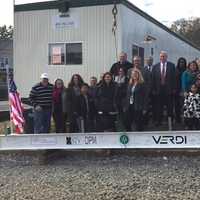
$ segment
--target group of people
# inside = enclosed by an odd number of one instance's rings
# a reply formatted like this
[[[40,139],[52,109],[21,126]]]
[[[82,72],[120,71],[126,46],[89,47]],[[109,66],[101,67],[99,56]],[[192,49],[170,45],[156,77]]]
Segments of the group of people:
[[[118,62],[113,64],[109,72],[104,73],[98,82],[96,77],[91,77],[89,86],[78,73],[73,75],[67,87],[64,86],[63,80],[58,78],[54,84],[49,83],[48,74],[44,73],[41,76],[41,81],[32,88],[30,94],[30,101],[33,107],[34,119],[34,133],[48,133],[50,130],[52,116],[55,123],[55,128],[57,133],[63,133],[67,131],[72,132],[93,132],[116,131],[116,123],[120,123],[124,128],[125,131],[143,131],[150,121],[159,127],[163,121],[165,107],[167,112],[167,116],[178,123],[182,123],[183,115],[185,124],[188,129],[198,129],[200,117],[200,73],[197,61],[193,61],[188,64],[185,58],[182,57],[178,59],[177,66],[167,60],[168,56],[166,51],[160,51],[160,60],[157,64],[153,65],[153,57],[145,58],[145,66],[142,66],[140,56],[134,56],[132,62],[127,61],[127,54],[123,52],[120,54]],[[66,124],[68,124],[68,130],[66,130]]]

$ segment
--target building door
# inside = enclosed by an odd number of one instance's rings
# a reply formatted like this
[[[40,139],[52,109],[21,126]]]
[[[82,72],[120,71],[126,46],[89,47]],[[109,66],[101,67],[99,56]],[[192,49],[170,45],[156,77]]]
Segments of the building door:
[[[144,48],[142,47],[140,47],[136,45],[132,45],[132,58],[135,56],[140,56],[141,58],[141,65],[144,66]]]

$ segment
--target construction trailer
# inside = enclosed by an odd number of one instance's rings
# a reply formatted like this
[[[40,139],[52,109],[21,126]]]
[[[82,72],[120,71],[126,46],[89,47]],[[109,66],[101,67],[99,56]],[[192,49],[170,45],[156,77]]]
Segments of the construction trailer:
[[[189,60],[193,60],[200,55],[200,50],[194,45],[184,38],[178,35],[162,24],[126,0],[72,0],[70,1],[55,1],[43,2],[19,5],[15,5],[14,24],[14,73],[19,92],[23,98],[28,97],[31,87],[39,81],[40,74],[44,72],[49,73],[51,83],[58,77],[63,79],[67,85],[73,73],[79,73],[87,82],[91,76],[95,76],[99,77],[101,73],[108,71],[113,63],[116,62],[116,54],[122,51],[127,52],[129,61],[135,55],[141,55],[143,63],[145,57],[152,55],[155,63],[159,61],[159,53],[162,49],[168,52],[170,61],[177,62],[177,59],[182,56]]]

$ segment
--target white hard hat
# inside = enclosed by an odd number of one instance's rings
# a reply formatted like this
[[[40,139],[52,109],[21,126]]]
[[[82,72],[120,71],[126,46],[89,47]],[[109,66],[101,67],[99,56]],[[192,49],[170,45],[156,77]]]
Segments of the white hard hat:
[[[48,79],[48,74],[46,73],[42,73],[40,78],[43,79]]]

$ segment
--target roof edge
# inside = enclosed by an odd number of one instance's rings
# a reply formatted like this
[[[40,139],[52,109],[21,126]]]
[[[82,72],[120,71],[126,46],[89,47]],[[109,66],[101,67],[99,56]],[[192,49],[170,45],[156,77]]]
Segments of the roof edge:
[[[14,12],[27,11],[39,10],[54,9],[58,9],[58,6],[64,2],[67,2],[67,0],[60,0],[62,1],[56,0],[58,1],[54,1],[38,2],[34,3],[22,4],[14,5]],[[115,1],[117,4],[121,2],[121,0],[88,0],[84,0],[84,3],[83,0],[72,0],[74,1],[69,1],[70,7],[80,7],[95,6],[106,5],[110,5],[114,4]]]
[[[140,9],[130,2],[126,0],[121,0],[121,3],[130,9],[136,12],[140,15],[146,19],[150,21],[161,28],[177,38],[183,41],[191,46],[197,50],[200,51],[200,47],[199,47],[187,39],[183,36],[171,30],[166,26],[151,16],[149,15],[145,12]]]

